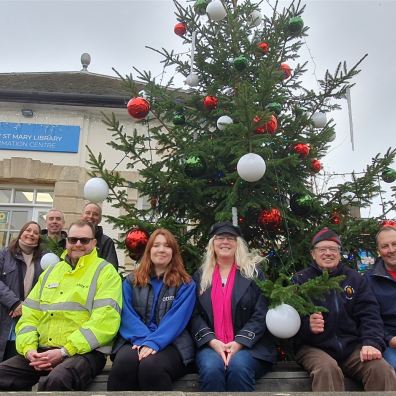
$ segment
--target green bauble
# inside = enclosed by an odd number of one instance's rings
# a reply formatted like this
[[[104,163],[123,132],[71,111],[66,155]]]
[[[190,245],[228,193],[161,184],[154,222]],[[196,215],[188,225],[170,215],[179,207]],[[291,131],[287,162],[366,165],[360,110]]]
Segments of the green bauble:
[[[386,168],[383,172],[381,176],[383,181],[387,183],[393,183],[396,179],[396,170],[391,168]]]
[[[185,123],[185,118],[184,114],[180,113],[175,113],[173,119],[174,126],[175,125],[184,125]]]
[[[206,9],[209,2],[209,0],[197,0],[194,5],[194,9],[196,13],[200,15],[204,15],[206,13]]]
[[[241,55],[233,59],[233,64],[236,70],[241,71],[242,71],[248,66],[248,62],[247,58],[243,55]]]
[[[297,16],[289,19],[288,25],[287,30],[288,28],[288,33],[293,36],[299,36],[302,32],[304,26],[304,22],[302,18],[298,16]]]
[[[281,113],[282,109],[282,105],[280,103],[274,102],[270,102],[266,107],[269,111],[275,113],[277,115],[279,115]]]
[[[294,213],[299,216],[305,216],[309,214],[312,210],[313,208],[314,198],[309,194],[300,194],[296,193],[291,196],[290,201],[290,207],[293,213]]]
[[[190,177],[194,177],[193,178],[202,176],[205,173],[206,169],[206,163],[203,157],[199,155],[190,155],[185,161],[184,166],[184,170],[186,174]]]

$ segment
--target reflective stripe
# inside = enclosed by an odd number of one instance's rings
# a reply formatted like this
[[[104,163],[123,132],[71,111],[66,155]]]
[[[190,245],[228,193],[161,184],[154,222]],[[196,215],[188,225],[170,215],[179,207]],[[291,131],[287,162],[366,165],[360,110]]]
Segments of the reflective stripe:
[[[100,346],[100,344],[94,333],[93,334],[92,330],[84,328],[81,328],[80,331],[87,341],[92,351]]]
[[[47,280],[50,274],[55,267],[55,265],[48,267],[47,271],[43,277],[40,289],[39,296],[40,301],[41,299],[42,293],[45,286]]]
[[[106,265],[113,265],[107,262],[108,261],[103,260],[98,266],[92,279],[86,301],[85,306],[90,312],[93,310],[94,299],[97,289],[97,281],[101,271]]]
[[[37,327],[31,326],[27,326],[23,328],[18,332],[17,336],[18,335],[19,335],[34,331],[37,331]]]
[[[112,347],[110,346],[103,346],[96,349],[96,350],[102,353],[107,354],[111,354],[112,350]]]
[[[27,298],[23,303],[24,306],[37,310],[41,310],[40,303],[37,301],[33,300],[29,298]]]
[[[75,302],[58,302],[60,303],[48,304],[41,304],[40,306],[43,311],[53,310],[56,311],[87,311],[86,307],[79,303]]]
[[[99,299],[94,301],[92,310],[93,309],[100,308],[102,307],[109,306],[116,310],[119,314],[121,313],[121,309],[119,305],[116,300],[109,298],[105,298],[107,299]]]

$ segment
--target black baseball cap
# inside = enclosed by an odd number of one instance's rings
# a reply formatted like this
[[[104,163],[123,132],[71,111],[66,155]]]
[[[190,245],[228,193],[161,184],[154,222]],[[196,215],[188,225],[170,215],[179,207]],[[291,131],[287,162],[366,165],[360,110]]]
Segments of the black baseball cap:
[[[223,221],[225,222],[220,222],[213,225],[212,226],[209,232],[209,236],[210,238],[216,235],[224,234],[228,234],[236,236],[242,237],[242,234],[240,229],[238,226],[234,226],[230,221]]]

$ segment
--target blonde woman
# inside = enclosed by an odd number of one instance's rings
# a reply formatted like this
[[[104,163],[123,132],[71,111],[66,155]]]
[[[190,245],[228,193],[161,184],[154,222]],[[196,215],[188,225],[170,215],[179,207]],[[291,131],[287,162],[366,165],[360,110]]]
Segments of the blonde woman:
[[[213,225],[209,234],[210,238],[203,264],[194,276],[197,287],[197,301],[191,322],[192,335],[198,348],[196,362],[200,378],[200,387],[202,391],[221,392],[221,391],[238,392],[254,391],[255,379],[271,369],[276,357],[276,351],[272,338],[266,330],[265,319],[267,308],[267,302],[254,281],[258,278],[263,279],[263,274],[256,267],[255,261],[249,256],[248,249],[239,229],[230,222],[223,222]]]

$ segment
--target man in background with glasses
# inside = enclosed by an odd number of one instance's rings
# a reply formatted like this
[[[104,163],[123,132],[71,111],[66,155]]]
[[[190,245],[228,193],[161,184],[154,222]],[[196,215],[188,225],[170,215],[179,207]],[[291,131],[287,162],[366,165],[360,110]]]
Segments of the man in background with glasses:
[[[106,353],[110,353],[113,339],[118,332],[122,302],[121,289],[121,279],[113,265],[98,257],[93,225],[84,221],[77,221],[69,227],[66,243],[66,251],[57,265],[51,266],[43,273],[23,304],[22,315],[16,327],[16,344],[18,355],[0,364],[0,390],[15,391],[30,390],[35,383],[39,382],[38,391],[84,391],[94,377],[102,371],[106,361]]]
[[[294,276],[294,280],[300,284],[321,275],[326,271],[332,276],[344,275],[345,279],[341,283],[342,292],[331,291],[325,296],[324,300],[316,301],[316,305],[324,306],[329,312],[318,312],[303,318],[300,331],[296,338],[296,361],[308,371],[312,379],[312,390],[317,392],[334,391],[344,391],[344,375],[362,381],[365,391],[396,391],[396,377],[394,369],[382,358],[382,352],[385,348],[383,326],[378,304],[366,281],[357,271],[346,266],[341,261],[341,240],[335,232],[326,227],[321,230],[313,237],[311,253],[313,261],[309,267],[301,271]]]

